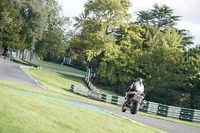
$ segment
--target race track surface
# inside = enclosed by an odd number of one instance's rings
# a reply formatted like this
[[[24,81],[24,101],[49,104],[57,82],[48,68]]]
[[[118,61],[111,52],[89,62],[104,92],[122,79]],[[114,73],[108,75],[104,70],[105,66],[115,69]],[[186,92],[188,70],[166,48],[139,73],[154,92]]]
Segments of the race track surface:
[[[20,64],[19,64],[9,61],[1,59],[0,60],[0,80],[4,80],[13,82],[18,83],[19,83],[35,88],[39,89],[46,90],[45,88],[41,86],[32,78],[21,69],[20,66],[24,66]]]
[[[126,118],[141,124],[159,129],[167,132],[174,133],[200,133],[200,128],[192,126],[181,124],[176,123],[163,120],[150,117],[137,114],[135,115],[130,114],[128,110],[126,113],[121,112],[121,110],[105,106],[94,103],[67,96],[69,99],[75,102],[91,106],[115,114]],[[8,61],[7,61],[0,59],[0,80],[5,80],[13,82],[19,83],[35,88],[39,89],[46,90],[46,89],[42,87],[34,80],[20,68],[20,64],[15,63]]]
[[[166,132],[175,133],[200,133],[200,128],[198,127],[191,126],[177,123],[172,122],[164,120],[158,119],[151,117],[146,116],[137,114],[135,115],[130,114],[130,112],[129,111],[125,112],[126,113],[121,112],[121,110],[106,106],[93,103],[79,99],[78,99],[71,97],[67,96],[69,99],[75,102],[80,103],[91,106],[95,107],[102,110],[107,111],[114,114],[121,116],[136,122],[140,124],[145,125],[147,126],[156,128],[162,130]]]

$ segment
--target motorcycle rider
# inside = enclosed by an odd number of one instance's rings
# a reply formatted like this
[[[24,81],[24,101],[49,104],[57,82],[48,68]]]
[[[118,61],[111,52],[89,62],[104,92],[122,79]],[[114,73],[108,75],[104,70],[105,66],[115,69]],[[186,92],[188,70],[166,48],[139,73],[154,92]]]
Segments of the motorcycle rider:
[[[143,82],[142,78],[137,78],[135,83],[134,81],[133,84],[127,88],[129,89],[126,90],[126,97],[127,101],[126,102],[129,106],[130,102],[130,95],[134,95],[133,94],[132,92],[137,91],[139,91],[143,93],[144,91],[144,86],[142,80]]]

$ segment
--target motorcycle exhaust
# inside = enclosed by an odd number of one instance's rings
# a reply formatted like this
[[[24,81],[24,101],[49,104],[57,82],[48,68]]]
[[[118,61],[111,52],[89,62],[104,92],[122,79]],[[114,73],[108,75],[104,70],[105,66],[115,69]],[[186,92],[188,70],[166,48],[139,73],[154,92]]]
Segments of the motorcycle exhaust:
[[[148,102],[145,100],[143,100],[140,105],[140,109]]]

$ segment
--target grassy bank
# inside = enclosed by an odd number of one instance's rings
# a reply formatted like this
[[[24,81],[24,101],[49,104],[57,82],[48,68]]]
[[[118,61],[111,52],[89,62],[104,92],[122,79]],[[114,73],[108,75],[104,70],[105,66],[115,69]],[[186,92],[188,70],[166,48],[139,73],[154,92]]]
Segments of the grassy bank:
[[[69,72],[79,74],[85,75],[87,73],[85,72],[80,70],[70,67],[57,64],[44,61],[40,61],[39,59],[39,65],[43,67],[49,68],[57,70]],[[98,89],[103,92],[110,95],[114,95],[118,96],[120,95],[116,93],[109,90],[102,89],[102,87],[100,86],[96,86],[97,88]]]
[[[76,69],[68,66],[57,64],[44,61],[39,60],[39,65],[43,67],[49,68],[62,71],[74,73],[84,75],[86,74],[86,72],[81,70]]]
[[[131,133],[134,126],[134,132],[138,132],[159,133],[163,131],[152,128],[143,126],[129,121],[122,118],[109,116],[105,114],[103,114],[90,110],[78,107],[73,106],[59,102],[28,94],[24,94],[16,91],[5,88],[0,86],[0,120],[1,118],[0,125],[0,132],[4,132],[9,133],[13,132],[17,133],[34,132],[47,132],[62,133],[60,132],[70,133],[74,132],[81,133],[115,133],[117,132],[124,133],[122,132]],[[32,88],[24,86],[25,85],[15,84],[8,82],[1,81],[0,84],[6,86],[14,86],[19,89],[23,88],[23,90],[32,91]],[[48,92],[44,92],[49,96],[52,96],[52,93]],[[42,93],[41,90],[34,89],[39,92],[37,93]],[[54,94],[59,97],[59,94]],[[18,85],[19,87],[15,86]]]
[[[50,71],[41,69],[31,68],[23,68],[23,70],[29,74],[35,79],[42,85],[49,90],[51,90],[55,92],[61,93],[66,95],[78,98],[89,101],[108,106],[116,108],[120,108],[118,106],[103,102],[94,100],[93,99],[89,99],[83,96],[78,95],[73,93],[69,90],[70,83],[78,86],[82,86],[83,87],[87,85],[84,83],[84,79],[82,78],[77,77],[63,74]]]

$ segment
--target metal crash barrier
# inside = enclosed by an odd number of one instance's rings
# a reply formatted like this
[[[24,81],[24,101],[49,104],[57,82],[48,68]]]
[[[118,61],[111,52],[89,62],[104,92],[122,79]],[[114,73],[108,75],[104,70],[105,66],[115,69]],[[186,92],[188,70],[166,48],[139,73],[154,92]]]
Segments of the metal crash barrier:
[[[142,112],[160,116],[176,118],[182,120],[190,121],[195,122],[200,122],[200,110],[184,108],[172,106],[170,106],[163,104],[147,101],[147,103],[139,110]],[[85,87],[81,87],[70,84],[70,90],[75,93],[97,100],[121,106],[124,102],[126,97],[108,95],[101,92],[96,89],[92,89],[92,90]]]

